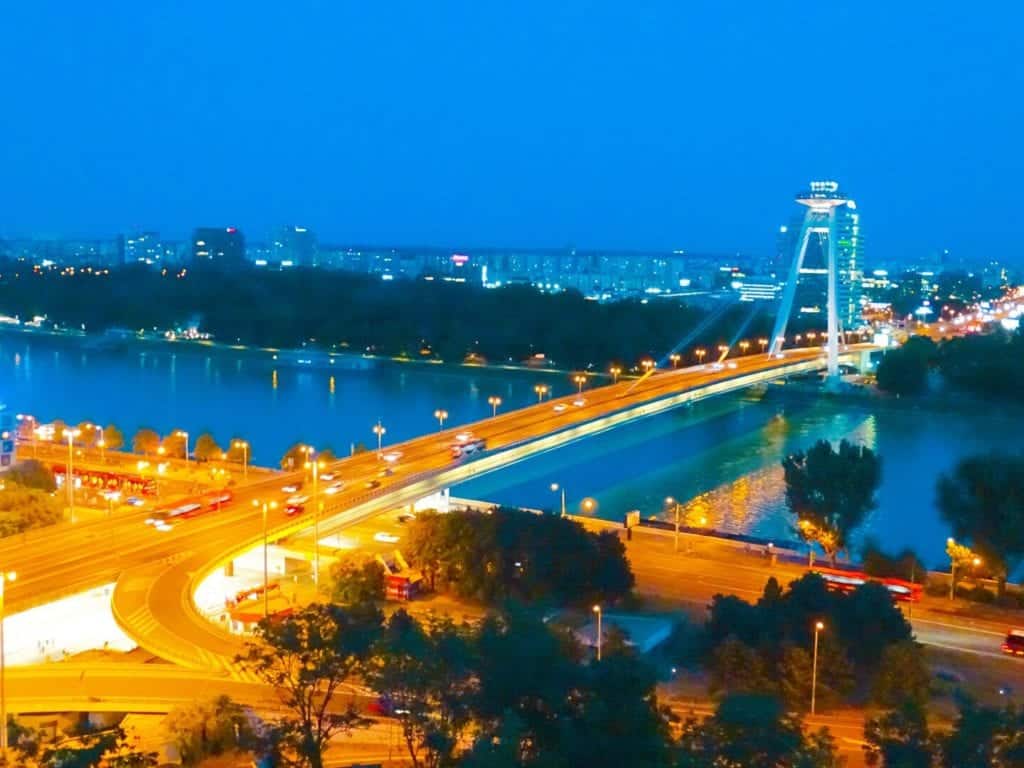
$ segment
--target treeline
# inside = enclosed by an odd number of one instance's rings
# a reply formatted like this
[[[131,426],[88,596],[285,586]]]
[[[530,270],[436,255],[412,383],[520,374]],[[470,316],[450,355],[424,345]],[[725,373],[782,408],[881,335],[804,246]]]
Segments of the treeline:
[[[55,496],[56,485],[53,474],[46,466],[35,460],[27,460],[18,463],[4,473],[0,488],[0,538],[55,524],[61,520],[63,515],[63,504]]]
[[[622,543],[614,532],[591,533],[575,521],[552,515],[540,515],[509,508],[496,508],[488,513],[457,511],[448,514],[422,513],[412,522],[406,545],[407,552],[433,589],[449,589],[459,596],[496,604],[512,599],[530,602],[540,601],[560,605],[614,601],[628,595],[635,582]]]
[[[982,398],[1024,402],[1024,336],[1020,331],[1013,333],[998,331],[993,333],[971,335],[942,341],[939,345],[927,337],[913,336],[902,346],[885,353],[877,368],[877,382],[880,389],[897,395],[918,395],[928,390],[930,372],[936,371],[945,387]]]
[[[526,285],[489,290],[475,285],[423,280],[386,281],[367,275],[312,269],[215,271],[194,266],[182,273],[131,266],[100,274],[88,271],[62,276],[58,270],[35,271],[21,263],[0,264],[0,306],[4,313],[26,317],[44,315],[60,325],[100,332],[108,328],[163,329],[196,323],[222,341],[290,348],[313,340],[322,346],[416,357],[424,347],[447,361],[459,361],[472,352],[492,361],[521,361],[540,352],[564,368],[607,367],[612,361],[629,366],[649,355],[660,357],[700,325],[707,311],[672,300],[594,302],[573,291],[545,295]],[[692,346],[729,343],[742,327],[751,340],[770,334],[772,318],[760,315],[745,327],[752,306],[737,306],[692,339]],[[761,348],[752,340],[750,352]],[[801,331],[794,318],[793,332]]]

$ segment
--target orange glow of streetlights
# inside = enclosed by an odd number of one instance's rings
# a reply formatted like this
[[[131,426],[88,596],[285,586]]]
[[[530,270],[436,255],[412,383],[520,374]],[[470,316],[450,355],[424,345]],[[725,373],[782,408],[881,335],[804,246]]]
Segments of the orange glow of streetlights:
[[[673,368],[677,368],[681,358],[681,355],[677,353],[670,353],[669,358],[672,363]]]
[[[706,356],[706,350],[702,348],[697,348],[694,353],[701,364]]]
[[[538,402],[542,401],[545,395],[547,395],[550,391],[550,387],[545,384],[537,384],[533,388],[538,397]]]
[[[487,402],[492,408],[492,417],[496,416],[497,409],[502,403],[502,398],[498,396],[489,396]]]
[[[741,353],[745,355],[747,350],[749,346],[749,341],[744,340],[739,343],[741,349]]]
[[[434,412],[434,418],[438,420],[439,426],[439,431],[443,429],[444,422],[449,416],[448,412],[443,409],[436,409]]]
[[[587,380],[585,375],[581,374],[577,374],[573,376],[573,381],[577,384],[578,388],[578,393],[582,393],[582,389]]]
[[[647,373],[653,370],[655,366],[655,361],[649,358],[644,358],[641,362],[642,367],[644,368]]]
[[[763,337],[758,339],[758,342],[761,347],[762,354],[767,349],[768,339]]]
[[[621,372],[621,367],[617,366],[613,366],[610,368],[610,372],[613,378],[613,383],[617,383],[617,380],[622,371]]]

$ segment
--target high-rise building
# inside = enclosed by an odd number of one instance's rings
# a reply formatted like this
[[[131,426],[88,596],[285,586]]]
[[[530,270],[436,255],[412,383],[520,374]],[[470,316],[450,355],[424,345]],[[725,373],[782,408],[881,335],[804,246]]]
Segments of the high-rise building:
[[[281,228],[275,235],[272,241],[273,261],[294,266],[313,267],[318,266],[318,249],[315,234],[307,227],[291,225]]]
[[[164,260],[166,248],[160,241],[159,233],[150,231],[131,234],[123,236],[123,264],[129,264],[139,262],[149,264],[159,264]]]
[[[237,266],[245,260],[245,239],[243,233],[235,227],[201,227],[194,230],[192,240],[192,257],[194,261],[215,263],[224,266]]]

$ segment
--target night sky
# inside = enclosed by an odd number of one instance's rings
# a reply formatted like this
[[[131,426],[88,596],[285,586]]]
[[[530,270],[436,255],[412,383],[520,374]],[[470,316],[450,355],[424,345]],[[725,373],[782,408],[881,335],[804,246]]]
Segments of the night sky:
[[[836,178],[858,200],[871,261],[949,248],[958,254],[1024,261],[1019,212],[1024,124],[1023,4],[1016,2],[742,2],[681,0],[620,2],[445,0],[333,2],[32,2],[7,3],[0,13],[3,110],[0,114],[0,235],[54,234],[105,235],[140,227],[183,238],[195,224],[238,225],[260,240],[276,225],[293,222],[313,226],[323,241],[464,246],[562,246],[772,252],[776,229],[793,213],[792,195],[812,178]]]

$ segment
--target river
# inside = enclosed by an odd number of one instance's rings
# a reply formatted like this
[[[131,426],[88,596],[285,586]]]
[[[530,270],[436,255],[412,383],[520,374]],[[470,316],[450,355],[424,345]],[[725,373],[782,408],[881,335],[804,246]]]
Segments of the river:
[[[1020,416],[997,411],[944,413],[876,403],[787,394],[784,387],[770,387],[765,391],[721,398],[648,419],[532,459],[453,489],[457,495],[537,508],[557,508],[561,502],[551,483],[565,487],[569,511],[580,511],[584,498],[593,500],[598,516],[619,520],[628,509],[639,509],[644,517],[663,513],[666,496],[682,500],[685,522],[781,539],[791,538],[780,463],[782,457],[819,439],[847,438],[870,446],[883,457],[883,478],[878,505],[859,536],[874,535],[890,549],[912,546],[930,567],[943,563],[946,530],[933,505],[935,478],[966,454],[995,449],[1017,450]],[[558,395],[572,390],[564,375],[388,362],[366,371],[329,371],[277,367],[270,357],[155,346],[117,351],[86,349],[75,341],[0,335],[0,399],[15,411],[31,413],[41,420],[115,422],[128,436],[144,425],[165,434],[180,427],[195,435],[209,430],[222,444],[235,435],[251,441],[253,462],[273,465],[290,444],[301,441],[345,453],[353,442],[374,443],[371,427],[379,418],[387,430],[385,442],[401,440],[437,428],[434,410],[446,409],[449,427],[490,415],[489,396],[500,396],[503,410],[534,401],[534,384],[547,383]]]

